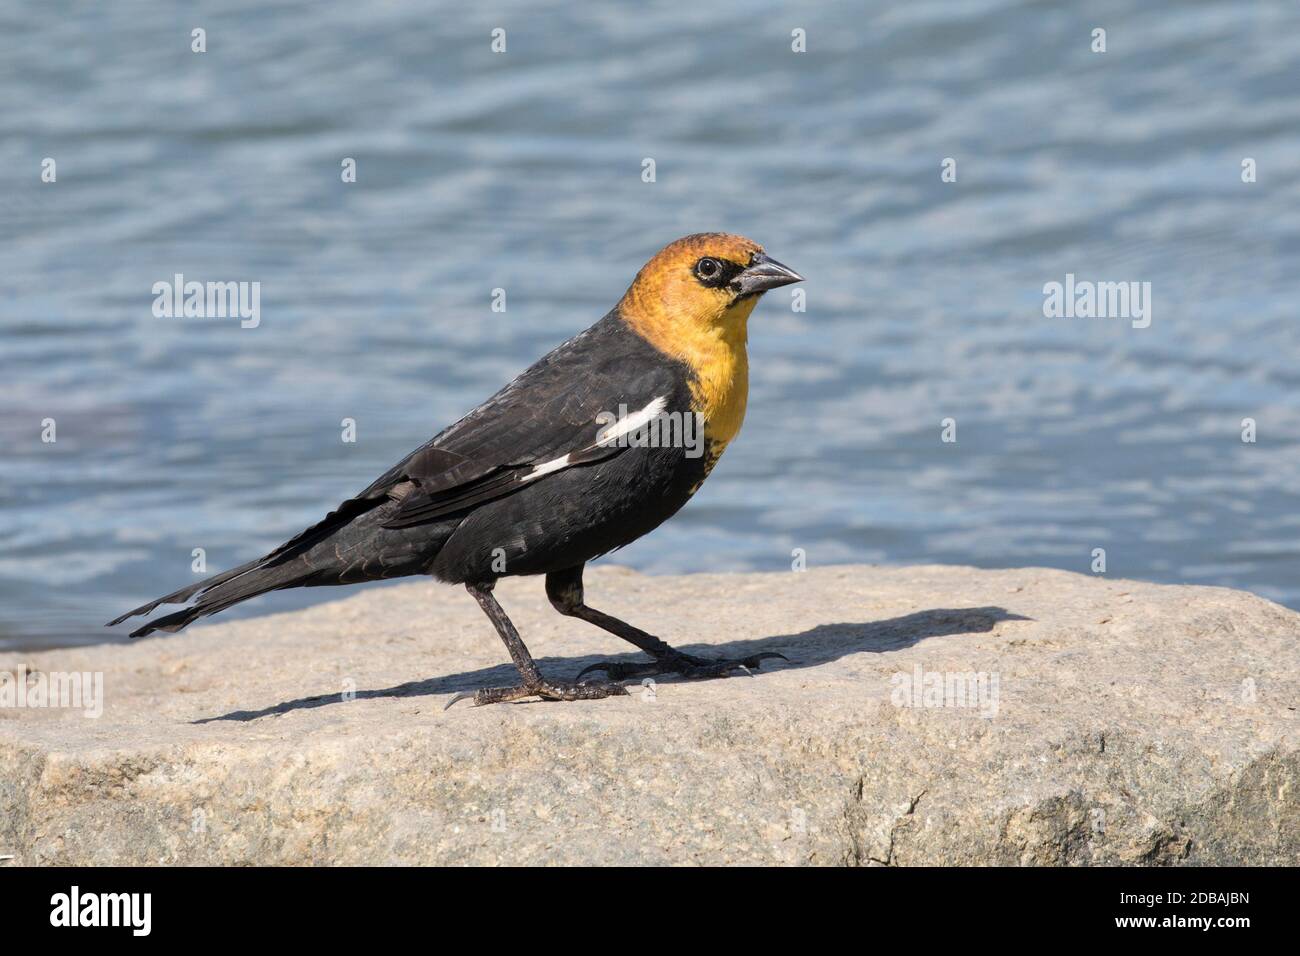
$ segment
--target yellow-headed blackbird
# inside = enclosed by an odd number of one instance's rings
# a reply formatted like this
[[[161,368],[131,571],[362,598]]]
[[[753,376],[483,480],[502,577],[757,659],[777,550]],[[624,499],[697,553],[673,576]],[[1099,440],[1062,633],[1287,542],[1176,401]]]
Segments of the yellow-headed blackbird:
[[[738,660],[706,660],[681,653],[656,637],[584,605],[582,578],[584,563],[645,535],[680,509],[698,488],[743,423],[748,391],[747,319],[763,292],[802,280],[795,271],[767,257],[760,246],[740,236],[714,233],[688,236],[665,247],[644,266],[618,304],[593,326],[556,348],[493,396],[405,458],[358,495],[265,556],[162,597],[112,621],[151,612],[161,604],[189,602],[186,608],[151,620],[130,636],[171,630],[270,590],[306,586],[336,585],[422,574],[465,585],[495,625],[522,677],[520,687],[479,689],[474,699],[480,704],[532,696],[560,700],[593,699],[626,692],[618,683],[580,683],[587,670],[603,670],[612,681],[666,671],[703,678],[758,665],[772,653]],[[545,573],[548,598],[560,613],[581,618],[630,642],[654,658],[645,664],[605,663],[583,671],[573,683],[544,679],[492,592],[497,578]]]

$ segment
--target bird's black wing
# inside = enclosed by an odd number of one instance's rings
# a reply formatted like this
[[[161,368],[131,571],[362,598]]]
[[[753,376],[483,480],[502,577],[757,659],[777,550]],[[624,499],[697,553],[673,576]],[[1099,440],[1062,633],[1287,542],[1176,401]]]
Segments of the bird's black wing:
[[[622,407],[632,414],[663,398],[670,406],[681,390],[681,373],[612,315],[556,348],[481,405],[400,461],[354,498],[349,499],[319,522],[279,547],[264,559],[270,562],[287,560],[361,514],[393,499],[400,503],[383,525],[389,528],[407,527],[444,517],[508,494],[556,470],[584,465],[620,453],[624,447],[597,442],[601,414],[619,416]]]
[[[661,356],[649,362],[620,322],[613,328],[602,322],[549,354],[488,400],[407,458],[376,483],[390,496],[400,496],[399,508],[383,525],[394,529],[443,517],[511,493],[553,472],[606,459],[625,450],[620,444],[599,441],[611,422],[650,409],[665,409],[679,390],[679,379]]]

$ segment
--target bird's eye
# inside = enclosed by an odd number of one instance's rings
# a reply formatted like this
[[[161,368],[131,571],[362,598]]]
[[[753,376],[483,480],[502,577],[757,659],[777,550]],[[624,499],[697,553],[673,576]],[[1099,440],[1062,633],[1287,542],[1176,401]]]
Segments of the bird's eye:
[[[698,261],[696,265],[696,273],[699,278],[706,281],[713,280],[719,277],[722,272],[722,265],[718,260],[706,257]]]

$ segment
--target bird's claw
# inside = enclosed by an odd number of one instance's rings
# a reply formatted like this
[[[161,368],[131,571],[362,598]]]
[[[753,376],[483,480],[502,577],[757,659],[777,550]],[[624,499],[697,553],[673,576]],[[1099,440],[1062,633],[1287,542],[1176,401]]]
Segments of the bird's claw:
[[[583,669],[574,680],[580,682],[586,674],[601,670],[609,680],[617,681],[660,674],[674,673],[689,679],[704,679],[723,676],[735,670],[742,670],[751,677],[755,676],[750,669],[759,670],[764,660],[779,659],[788,663],[789,659],[782,654],[775,652],[763,652],[740,659],[727,659],[713,660],[682,654],[667,656],[647,662],[598,662]]]

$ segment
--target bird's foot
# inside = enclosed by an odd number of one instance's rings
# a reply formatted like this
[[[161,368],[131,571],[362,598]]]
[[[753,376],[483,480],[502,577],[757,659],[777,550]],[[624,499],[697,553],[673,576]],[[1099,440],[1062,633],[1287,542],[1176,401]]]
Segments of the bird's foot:
[[[751,669],[758,670],[764,660],[779,659],[788,662],[788,658],[777,652],[765,652],[738,659],[705,659],[678,652],[647,662],[602,662],[588,666],[580,672],[575,680],[580,682],[584,675],[594,671],[603,671],[607,678],[615,681],[638,678],[659,674],[673,673],[691,679],[705,679],[726,676],[738,669],[753,676]]]
[[[534,684],[528,684],[511,687],[482,688],[472,693],[459,693],[445,706],[444,710],[461,700],[472,698],[475,706],[511,701],[537,696],[543,700],[558,701],[593,700],[612,696],[627,695],[627,689],[618,683],[595,682],[587,684],[541,680]]]

